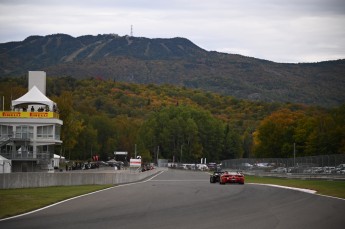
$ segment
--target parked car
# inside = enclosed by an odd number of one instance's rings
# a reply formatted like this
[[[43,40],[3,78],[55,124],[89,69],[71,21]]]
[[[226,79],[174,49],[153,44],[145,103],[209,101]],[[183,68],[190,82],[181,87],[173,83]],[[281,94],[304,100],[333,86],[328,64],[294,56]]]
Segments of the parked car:
[[[215,183],[219,182],[220,178],[220,176],[225,172],[219,171],[214,171],[213,174],[210,175],[210,183]]]
[[[245,170],[249,170],[253,168],[253,167],[254,166],[249,163],[241,163],[239,167],[241,169]]]
[[[341,164],[337,166],[336,165],[335,172],[339,174],[344,174],[345,168],[345,164]]]
[[[278,173],[286,173],[287,171],[287,169],[283,167],[278,167],[278,168],[271,170],[271,172]]]
[[[210,169],[206,166],[208,165],[202,164],[197,164],[197,169],[202,171],[206,171]]]
[[[345,174],[345,168],[336,172],[339,174]]]
[[[244,184],[245,180],[244,175],[242,173],[238,172],[229,172],[225,171],[220,177],[219,183],[223,185],[223,184],[230,183],[235,183]]]
[[[329,174],[335,173],[335,167],[331,167],[327,166],[325,167],[323,167],[324,173]]]
[[[210,163],[207,164],[207,165],[210,170],[217,170],[217,164],[212,162]]]

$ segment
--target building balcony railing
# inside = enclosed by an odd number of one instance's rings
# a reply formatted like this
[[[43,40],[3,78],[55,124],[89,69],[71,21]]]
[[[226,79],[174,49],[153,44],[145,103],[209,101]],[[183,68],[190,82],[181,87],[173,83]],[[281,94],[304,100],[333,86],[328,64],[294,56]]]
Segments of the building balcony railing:
[[[33,152],[25,151],[21,152],[0,152],[0,155],[8,159],[13,160],[36,160],[34,159],[41,160],[49,160],[50,158],[50,153],[48,152],[42,153],[38,153],[34,154]]]
[[[40,111],[42,112],[36,111],[37,112],[19,111],[3,111],[1,112],[0,113],[0,118],[54,118],[59,119],[59,114],[55,112],[45,111]]]

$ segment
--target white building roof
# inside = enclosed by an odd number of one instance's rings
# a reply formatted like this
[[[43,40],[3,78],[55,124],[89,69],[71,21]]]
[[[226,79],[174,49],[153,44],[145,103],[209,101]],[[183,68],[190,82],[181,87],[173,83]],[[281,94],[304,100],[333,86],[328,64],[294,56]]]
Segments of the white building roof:
[[[36,105],[34,104],[43,105],[47,105],[51,110],[53,107],[53,105],[56,105],[53,101],[48,98],[35,86],[33,86],[26,94],[21,97],[17,99],[12,101],[12,107],[14,107],[18,105]]]

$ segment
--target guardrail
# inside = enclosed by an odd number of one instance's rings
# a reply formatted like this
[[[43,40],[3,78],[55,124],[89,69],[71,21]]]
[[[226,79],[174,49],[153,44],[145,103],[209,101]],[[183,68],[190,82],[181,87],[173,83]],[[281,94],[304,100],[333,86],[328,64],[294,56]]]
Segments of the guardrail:
[[[13,160],[17,160],[15,159],[22,160],[30,160],[34,159],[43,160],[49,160],[50,158],[50,153],[36,153],[35,157],[33,153],[34,152],[28,151],[23,151],[21,152],[0,152],[0,155],[8,159]]]

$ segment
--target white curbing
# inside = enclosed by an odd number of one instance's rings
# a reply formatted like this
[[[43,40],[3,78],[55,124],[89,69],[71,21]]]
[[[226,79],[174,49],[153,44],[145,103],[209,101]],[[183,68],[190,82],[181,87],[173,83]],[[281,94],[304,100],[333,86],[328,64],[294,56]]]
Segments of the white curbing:
[[[252,183],[248,183],[246,184],[258,185],[269,186],[281,188],[293,190],[304,192],[312,194],[314,194],[317,192],[314,190],[307,189],[297,188],[292,187],[277,185],[272,184],[268,184]]]

